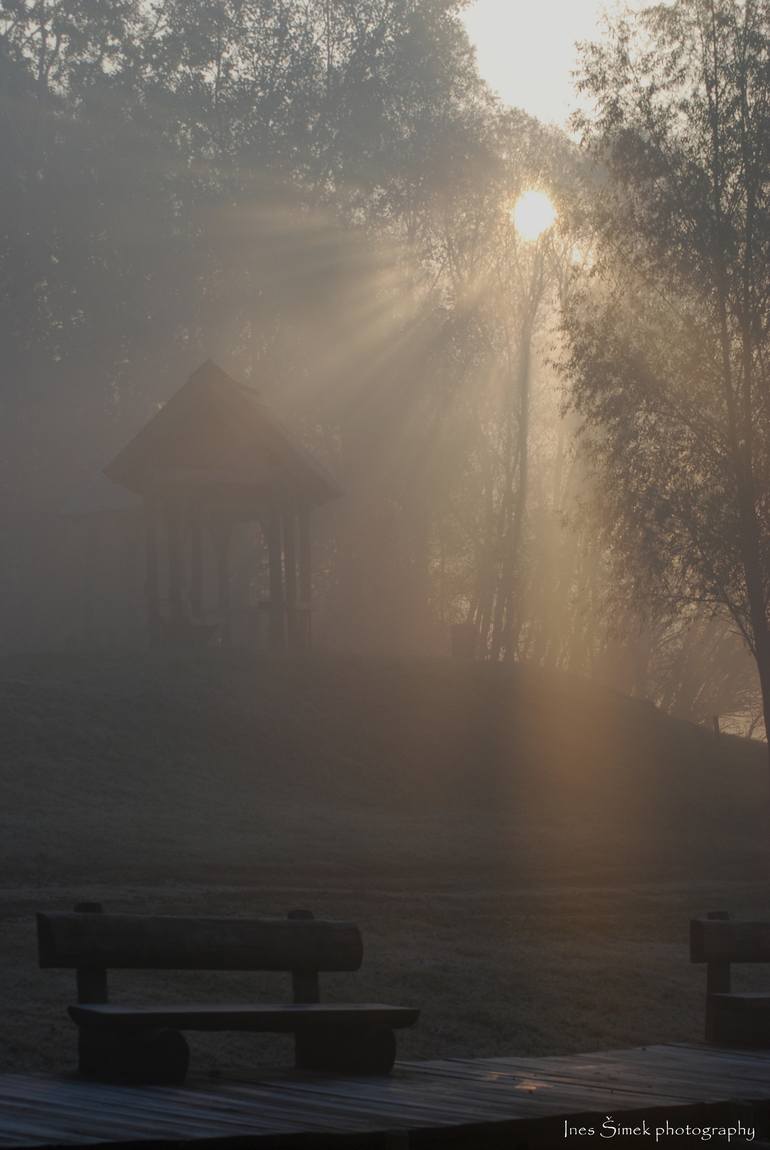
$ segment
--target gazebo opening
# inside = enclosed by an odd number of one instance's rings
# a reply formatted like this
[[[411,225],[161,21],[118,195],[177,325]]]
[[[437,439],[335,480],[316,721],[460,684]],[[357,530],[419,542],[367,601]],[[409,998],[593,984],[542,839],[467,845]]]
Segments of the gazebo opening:
[[[205,643],[216,633],[225,644],[231,640],[231,620],[229,559],[234,528],[245,523],[258,525],[267,550],[270,597],[258,606],[267,612],[270,648],[276,650],[309,648],[311,640],[312,573],[310,519],[312,510],[340,493],[328,474],[270,413],[255,390],[239,383],[211,361],[205,362],[104,470],[109,479],[142,497],[144,510],[146,546],[145,599],[150,642],[180,644]]]

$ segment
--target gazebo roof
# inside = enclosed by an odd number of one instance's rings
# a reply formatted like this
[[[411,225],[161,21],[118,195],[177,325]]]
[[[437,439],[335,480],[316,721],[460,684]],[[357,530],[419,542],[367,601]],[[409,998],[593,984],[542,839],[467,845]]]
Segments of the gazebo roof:
[[[318,505],[340,494],[332,479],[302,446],[297,444],[251,388],[238,382],[208,359],[103,470],[111,480],[141,495],[161,495],[181,490],[212,494],[219,498],[231,493],[240,503],[290,497],[308,504]]]
[[[66,493],[60,508],[60,514],[69,519],[78,519],[97,516],[110,517],[134,514],[141,511],[141,502],[134,493],[125,490],[121,490],[107,480],[102,472],[90,473]]]

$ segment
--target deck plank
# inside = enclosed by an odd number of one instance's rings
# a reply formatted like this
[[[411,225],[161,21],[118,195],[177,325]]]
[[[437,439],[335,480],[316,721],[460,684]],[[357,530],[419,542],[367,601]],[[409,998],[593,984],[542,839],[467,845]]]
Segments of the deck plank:
[[[0,1075],[0,1149],[5,1150],[142,1142],[188,1144],[204,1139],[268,1139],[328,1133],[365,1135],[394,1129],[435,1130],[454,1126],[475,1129],[491,1123],[528,1126],[584,1114],[662,1112],[680,1115],[726,1104],[765,1103],[770,1099],[770,1053],[715,1049],[703,1046],[666,1045],[543,1059],[526,1056],[475,1060],[455,1058],[425,1062],[399,1062],[391,1076],[369,1078],[319,1075],[308,1072],[271,1073],[230,1082],[193,1082],[184,1088],[121,1086],[96,1083],[70,1076]]]

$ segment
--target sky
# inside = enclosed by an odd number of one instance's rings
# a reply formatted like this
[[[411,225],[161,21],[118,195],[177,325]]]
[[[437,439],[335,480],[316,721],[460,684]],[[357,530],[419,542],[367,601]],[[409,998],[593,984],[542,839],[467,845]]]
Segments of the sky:
[[[576,64],[575,40],[599,38],[601,13],[608,7],[606,0],[474,0],[463,15],[471,40],[476,46],[481,74],[508,104],[522,108],[543,121],[562,125],[575,104],[570,75]]]

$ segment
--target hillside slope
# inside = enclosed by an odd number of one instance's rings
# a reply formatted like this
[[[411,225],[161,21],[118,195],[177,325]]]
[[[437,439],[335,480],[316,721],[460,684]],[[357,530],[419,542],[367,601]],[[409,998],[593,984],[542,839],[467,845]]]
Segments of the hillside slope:
[[[528,669],[434,661],[399,663],[336,659],[274,662],[224,656],[194,662],[149,656],[141,659],[31,657],[0,661],[0,856],[7,882],[115,881],[282,882],[301,871],[305,882],[410,885],[418,871],[422,883],[440,890],[456,883],[513,886],[544,882],[613,884],[699,878],[764,878],[768,874],[770,789],[763,746],[711,734],[658,713],[653,707],[583,682]]]

